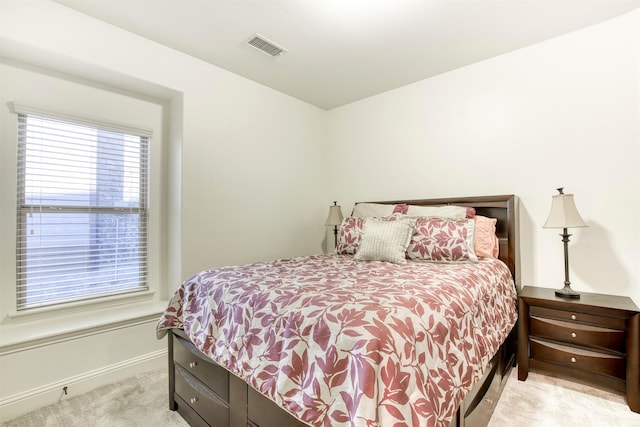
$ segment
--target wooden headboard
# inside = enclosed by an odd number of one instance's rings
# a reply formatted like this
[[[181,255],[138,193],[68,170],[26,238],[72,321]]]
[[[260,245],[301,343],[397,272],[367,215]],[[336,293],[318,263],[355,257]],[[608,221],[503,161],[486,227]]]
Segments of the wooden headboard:
[[[422,206],[435,206],[452,205],[472,207],[476,210],[476,214],[497,219],[496,231],[500,244],[499,258],[506,264],[511,271],[517,290],[520,290],[519,244],[518,214],[517,209],[518,200],[516,195],[497,195],[491,196],[457,197],[450,198],[388,201],[377,201],[371,203],[392,204],[406,204]]]

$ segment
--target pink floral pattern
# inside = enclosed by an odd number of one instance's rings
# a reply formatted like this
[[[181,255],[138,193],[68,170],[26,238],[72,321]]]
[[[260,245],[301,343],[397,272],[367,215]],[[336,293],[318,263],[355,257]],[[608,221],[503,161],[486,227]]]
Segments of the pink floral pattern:
[[[451,219],[436,217],[416,217],[415,222],[415,230],[407,250],[407,255],[410,259],[443,262],[478,261],[474,251],[474,219]]]
[[[394,206],[393,214],[406,214],[408,209],[408,205],[406,204],[398,204]]]
[[[347,255],[354,255],[359,247],[361,241],[364,228],[364,224],[365,218],[347,217],[343,221],[340,230],[336,250],[336,254]]]
[[[447,426],[461,401],[478,380],[486,365],[516,322],[516,293],[509,269],[500,260],[486,259],[474,264],[446,264],[411,262],[401,266],[382,262],[356,262],[351,256],[320,255],[202,271],[184,282],[176,292],[156,328],[160,339],[168,328],[181,328],[202,352],[301,420],[313,426]]]

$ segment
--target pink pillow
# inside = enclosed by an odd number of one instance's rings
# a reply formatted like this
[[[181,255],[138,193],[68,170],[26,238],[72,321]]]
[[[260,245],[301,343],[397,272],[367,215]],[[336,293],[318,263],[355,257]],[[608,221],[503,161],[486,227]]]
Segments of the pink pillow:
[[[451,219],[436,217],[417,217],[415,221],[415,230],[407,250],[407,256],[412,259],[440,262],[477,262],[477,257],[474,250],[474,219]]]
[[[497,219],[477,215],[475,218],[475,252],[478,257],[484,257],[497,258],[499,254],[499,242],[496,233],[496,227]]]

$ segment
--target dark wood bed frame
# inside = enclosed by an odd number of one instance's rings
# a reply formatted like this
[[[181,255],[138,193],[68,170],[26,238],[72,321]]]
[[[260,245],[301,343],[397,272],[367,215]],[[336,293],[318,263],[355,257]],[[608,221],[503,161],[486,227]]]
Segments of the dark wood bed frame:
[[[257,392],[236,376],[228,373],[197,350],[189,341],[183,331],[175,329],[168,334],[169,388],[169,405],[171,410],[177,410],[191,426],[210,425],[229,427],[301,427],[307,425],[294,418],[270,400]],[[454,205],[473,207],[478,215],[497,218],[496,230],[500,244],[500,258],[511,270],[518,292],[520,287],[517,197],[513,195],[386,201],[374,203],[395,204],[407,203],[412,205],[431,206]],[[515,364],[516,340],[515,327],[486,368],[481,379],[461,404],[451,424],[457,427],[486,426],[489,420],[508,377],[510,371]],[[212,401],[220,408],[212,408],[213,414],[217,411],[222,414],[215,422],[207,422],[199,412],[209,411],[200,403],[194,404],[197,400],[191,399],[192,406],[176,392],[176,377],[182,375],[183,367],[176,361],[188,349],[187,356],[197,357],[224,374],[218,379],[202,380],[206,386],[202,393],[211,394]],[[216,387],[223,390],[213,394],[209,389],[216,391]],[[199,380],[195,386],[203,388]]]

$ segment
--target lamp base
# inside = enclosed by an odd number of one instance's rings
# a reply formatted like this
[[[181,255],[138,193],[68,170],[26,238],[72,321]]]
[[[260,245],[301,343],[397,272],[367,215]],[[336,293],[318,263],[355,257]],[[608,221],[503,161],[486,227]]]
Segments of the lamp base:
[[[580,298],[580,293],[575,291],[571,289],[570,285],[565,285],[563,289],[557,290],[555,291],[555,295],[559,297],[565,298],[578,299]]]

